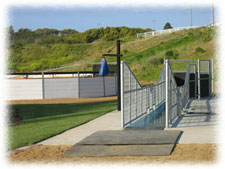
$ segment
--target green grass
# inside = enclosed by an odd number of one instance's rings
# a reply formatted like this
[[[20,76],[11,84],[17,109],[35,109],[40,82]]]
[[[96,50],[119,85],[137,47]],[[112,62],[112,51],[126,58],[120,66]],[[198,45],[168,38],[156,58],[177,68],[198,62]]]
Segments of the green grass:
[[[156,82],[158,79],[161,71],[163,58],[174,59],[210,59],[215,58],[216,44],[216,37],[217,27],[200,27],[200,28],[184,30],[158,36],[147,38],[137,39],[136,36],[129,36],[122,38],[121,47],[121,52],[124,56],[120,59],[127,63],[139,81],[146,84],[150,82]],[[22,47],[15,51],[11,50],[10,51],[9,67],[13,67],[12,71],[17,71],[21,72],[28,71],[36,71],[41,70],[84,62],[100,62],[102,58],[102,53],[105,53],[116,45],[116,41],[106,41],[101,39],[87,44],[84,43],[80,44],[57,44],[47,45],[29,44]],[[61,71],[92,71],[92,65],[83,65],[81,66],[73,67],[60,70]],[[107,57],[107,62],[116,62],[116,57]],[[181,65],[173,67],[178,70],[181,66],[186,69],[187,65]],[[110,52],[112,53],[116,53],[116,47]]]
[[[116,101],[108,101],[104,102],[87,103],[65,104],[46,104],[40,105],[42,104],[24,105],[11,105],[17,109],[21,118],[22,118],[23,124],[9,127],[9,142],[8,149],[14,149],[19,147],[36,143],[58,134],[63,132],[67,130],[85,123],[107,113],[111,111],[116,109]]]

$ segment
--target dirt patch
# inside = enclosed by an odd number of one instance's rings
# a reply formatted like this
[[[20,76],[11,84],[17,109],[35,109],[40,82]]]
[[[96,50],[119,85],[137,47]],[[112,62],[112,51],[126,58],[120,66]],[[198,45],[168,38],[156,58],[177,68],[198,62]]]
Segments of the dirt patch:
[[[33,146],[27,149],[22,150],[12,151],[9,156],[9,161],[12,163],[16,163],[20,162],[25,163],[38,163],[36,162],[43,163],[69,163],[86,164],[93,163],[91,164],[102,163],[130,163],[128,164],[135,163],[140,163],[144,164],[149,163],[215,163],[217,158],[216,159],[217,145],[215,144],[177,144],[173,152],[170,156],[126,156],[104,157],[85,157],[67,158],[61,157],[67,149],[72,147],[68,145],[62,146],[44,146],[46,145]]]
[[[112,97],[107,97],[91,98],[72,98],[56,99],[44,99],[28,100],[15,100],[7,101],[7,104],[57,104],[74,103],[81,103],[96,102],[109,101],[116,100],[117,98],[117,96],[110,96]]]

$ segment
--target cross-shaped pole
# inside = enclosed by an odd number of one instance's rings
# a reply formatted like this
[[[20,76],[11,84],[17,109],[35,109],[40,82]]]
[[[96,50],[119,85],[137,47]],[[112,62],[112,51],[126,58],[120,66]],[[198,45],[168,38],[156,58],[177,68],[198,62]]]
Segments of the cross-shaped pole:
[[[116,56],[117,58],[117,110],[120,111],[121,109],[121,95],[120,80],[121,82],[120,75],[120,58],[122,55],[120,53],[120,44],[121,40],[117,40],[117,54],[102,54],[103,57],[108,56]]]

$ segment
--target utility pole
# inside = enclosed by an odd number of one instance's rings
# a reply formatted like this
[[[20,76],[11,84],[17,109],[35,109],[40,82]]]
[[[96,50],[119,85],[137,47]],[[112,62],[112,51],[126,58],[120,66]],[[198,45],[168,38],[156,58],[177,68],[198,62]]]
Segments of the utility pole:
[[[187,10],[190,10],[191,20],[191,28],[192,26],[192,8]]]
[[[214,18],[215,20],[214,15],[214,5],[212,3],[212,13],[213,23],[213,27],[215,23],[215,22]]]

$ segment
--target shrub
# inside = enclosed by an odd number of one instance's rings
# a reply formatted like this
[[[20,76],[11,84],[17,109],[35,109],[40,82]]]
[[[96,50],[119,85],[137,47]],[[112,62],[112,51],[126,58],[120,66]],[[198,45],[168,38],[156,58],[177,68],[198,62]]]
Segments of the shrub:
[[[200,47],[197,47],[195,50],[196,53],[204,53],[206,51]]]
[[[128,50],[124,49],[123,48],[122,53],[127,54],[128,52]]]
[[[138,54],[138,56],[137,54],[135,58],[139,61],[143,56],[142,54]]]
[[[155,58],[154,57],[151,61],[151,64],[155,65],[153,66],[158,66],[159,64],[163,64],[164,61],[163,58],[159,57]]]
[[[174,56],[174,52],[171,50],[168,51],[164,54],[169,58],[173,56]]]
[[[179,53],[175,50],[169,50],[168,52],[167,50],[165,54],[166,58],[167,59],[177,59],[179,55]]]

